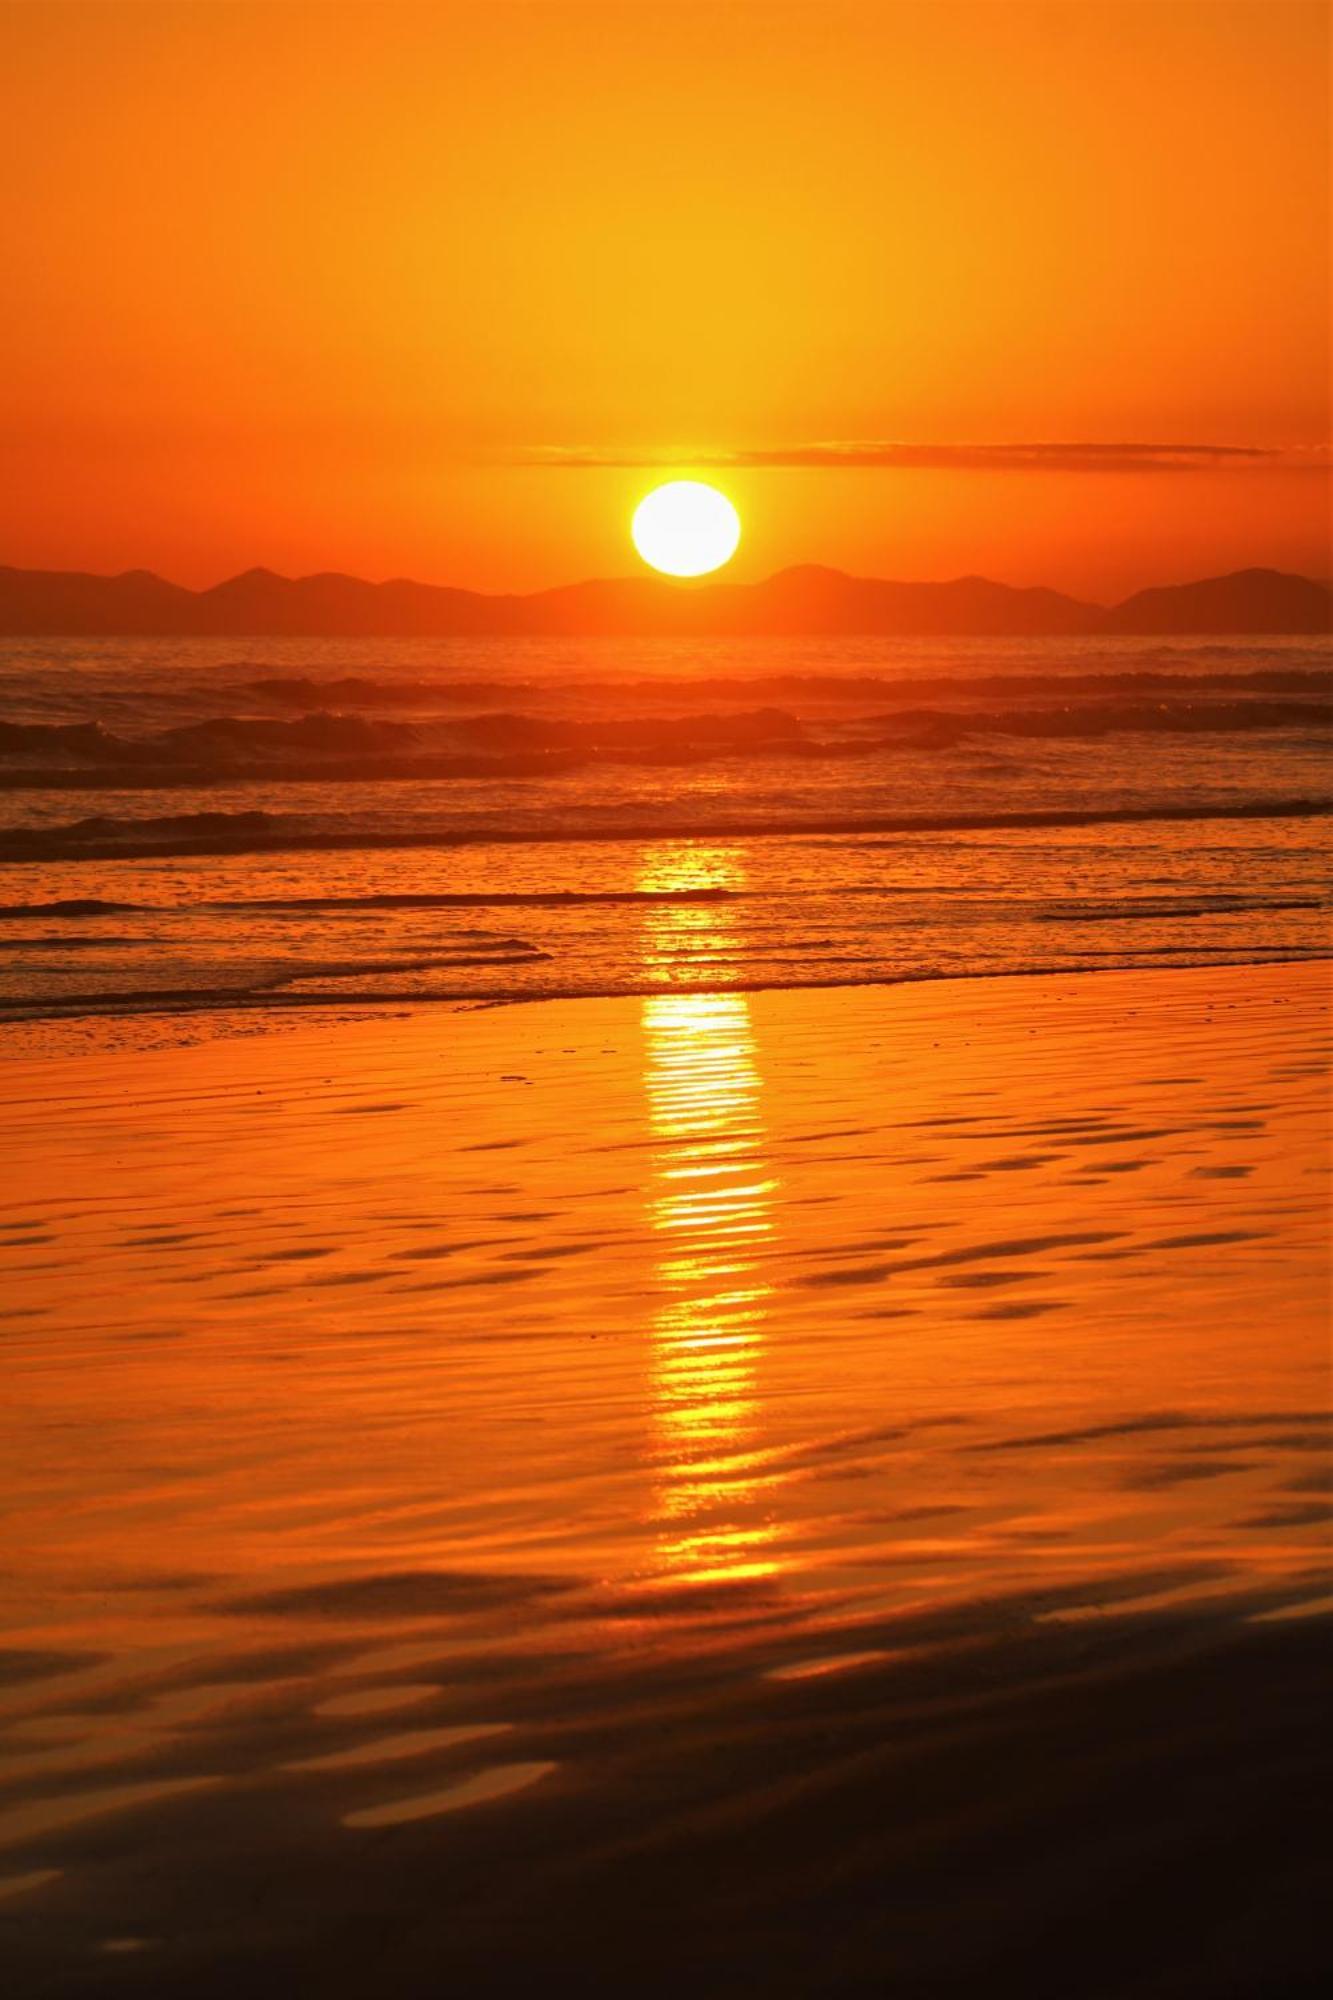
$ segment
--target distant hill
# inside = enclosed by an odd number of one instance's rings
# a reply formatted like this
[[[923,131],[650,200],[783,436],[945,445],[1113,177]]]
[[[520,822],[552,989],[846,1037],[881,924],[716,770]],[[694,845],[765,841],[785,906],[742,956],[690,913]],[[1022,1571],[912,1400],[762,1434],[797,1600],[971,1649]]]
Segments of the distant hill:
[[[1183,585],[1141,591],[1106,612],[1100,628],[1110,633],[1151,634],[1320,633],[1330,630],[1330,588],[1296,575],[1255,568]]]
[[[290,579],[256,568],[202,591],[190,591],[140,569],[115,576],[0,568],[0,633],[16,636],[577,636],[842,635],[1305,634],[1330,630],[1330,590],[1307,579],[1261,569],[1138,593],[1109,610],[1045,589],[1017,589],[976,576],[939,583],[909,583],[852,577],[834,569],[810,565],[790,568],[757,583],[684,585],[651,576],[585,582],[523,596],[492,595],[401,580],[377,583],[333,573]]]

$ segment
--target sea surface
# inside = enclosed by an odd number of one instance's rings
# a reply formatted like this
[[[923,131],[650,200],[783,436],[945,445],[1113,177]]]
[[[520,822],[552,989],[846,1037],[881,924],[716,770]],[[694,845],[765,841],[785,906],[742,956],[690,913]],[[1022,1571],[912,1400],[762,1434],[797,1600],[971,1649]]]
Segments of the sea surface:
[[[939,977],[1298,958],[1325,950],[1333,647],[1317,640],[1042,640],[689,641],[189,640],[5,642],[0,651],[0,1015],[37,1017],[535,997],[872,983]]]
[[[1327,1920],[1316,1893],[1329,1626],[1327,968],[1326,924],[1331,654],[1304,643],[493,644],[69,643],[8,649],[0,681],[0,1008],[5,1012],[0,1208],[4,1574],[0,1579],[0,1963],[21,2000],[534,1992],[569,1974],[588,1995],[733,1994],[1205,2000],[1325,1991]]]

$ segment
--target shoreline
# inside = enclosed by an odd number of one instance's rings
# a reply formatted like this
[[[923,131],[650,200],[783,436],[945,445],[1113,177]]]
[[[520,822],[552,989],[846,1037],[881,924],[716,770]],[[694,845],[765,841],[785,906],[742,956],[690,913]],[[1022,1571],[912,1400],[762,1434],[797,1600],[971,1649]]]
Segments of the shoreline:
[[[787,982],[729,981],[668,985],[646,982],[618,987],[613,991],[576,989],[494,995],[459,993],[424,994],[410,989],[367,995],[261,993],[219,1001],[210,996],[192,1001],[188,990],[145,997],[142,1004],[85,1004],[74,999],[58,1010],[28,1011],[30,1003],[0,1001],[0,1055],[6,1029],[39,1029],[101,1021],[116,1023],[143,1020],[216,1020],[222,1033],[228,1018],[324,1014],[345,1025],[349,1019],[372,1020],[390,1007],[401,1017],[414,1011],[450,1009],[463,1014],[514,1008],[641,1000],[667,996],[725,997],[838,992],[894,992],[905,988],[968,987],[992,982],[1156,976],[1333,963],[1333,947],[1324,950],[1246,957],[1206,958],[1195,964],[1083,965],[972,972],[914,973],[860,980],[837,977]]]

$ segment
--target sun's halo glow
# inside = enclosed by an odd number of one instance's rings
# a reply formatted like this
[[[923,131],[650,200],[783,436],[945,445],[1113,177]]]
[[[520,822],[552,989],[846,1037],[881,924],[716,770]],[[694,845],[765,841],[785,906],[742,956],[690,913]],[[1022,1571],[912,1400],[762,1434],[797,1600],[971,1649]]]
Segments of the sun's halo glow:
[[[709,573],[729,561],[739,544],[741,520],[732,502],[718,489],[702,482],[675,479],[656,488],[640,502],[632,518],[631,535],[639,555],[653,568],[675,577],[692,577]]]

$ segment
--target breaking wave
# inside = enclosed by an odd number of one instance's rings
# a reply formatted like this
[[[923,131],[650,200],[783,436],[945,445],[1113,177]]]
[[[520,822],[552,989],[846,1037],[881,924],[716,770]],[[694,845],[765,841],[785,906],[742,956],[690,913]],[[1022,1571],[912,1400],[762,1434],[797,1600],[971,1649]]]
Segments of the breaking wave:
[[[1333,669],[1327,650],[1304,645],[1061,642],[594,648],[256,642],[249,661],[171,643],[62,642],[0,658],[0,1014],[15,1016],[534,998],[576,993],[717,990],[1132,965],[1233,962],[1327,951],[1325,896]]]
[[[701,700],[753,702],[757,696],[827,702],[1040,695],[1110,692],[1200,692],[1208,690],[1312,694],[1333,689],[1333,667],[1275,667],[1223,672],[1160,666],[1060,674],[1000,672],[968,675],[872,675],[785,673],[742,676],[712,675],[690,679],[690,693]],[[550,691],[540,683],[502,678],[423,677],[410,679],[353,675],[330,678],[302,676],[268,676],[248,682],[249,691],[274,704],[309,711],[312,707],[424,709],[512,702],[518,696],[541,698]],[[612,681],[571,679],[563,684],[564,695],[607,704],[680,699],[681,679],[637,677]],[[1263,648],[1197,648],[1185,653],[1186,659],[1257,657]],[[1168,648],[1148,656],[1159,661],[1173,657]]]
[[[288,718],[229,716],[182,724],[140,738],[118,735],[98,724],[0,723],[0,789],[102,787],[192,786],[267,777],[289,782],[510,778],[554,775],[595,764],[688,765],[740,757],[831,759],[909,752],[928,753],[990,739],[1092,741],[1123,734],[1190,735],[1269,731],[1326,732],[1333,724],[1333,702],[1276,694],[1170,694],[1158,693],[970,707],[914,706],[862,714],[830,730],[779,706],[673,715],[617,715],[586,719],[507,711],[400,720],[323,710]]]
[[[312,815],[214,811],[162,816],[97,815],[60,825],[0,829],[0,862],[76,859],[83,860],[302,851],[449,848],[480,844],[551,845],[593,836],[599,842],[911,834],[1085,827],[1101,825],[1316,818],[1333,814],[1333,798],[1288,797],[1142,805],[856,815],[787,814],[762,820],[696,809],[687,817],[677,813],[638,814],[622,823],[599,823],[594,836],[570,828],[493,824],[468,829],[407,822],[396,828],[363,824],[347,830]],[[561,900],[565,892],[544,892],[539,900]],[[709,897],[717,892],[693,890],[690,897]]]

